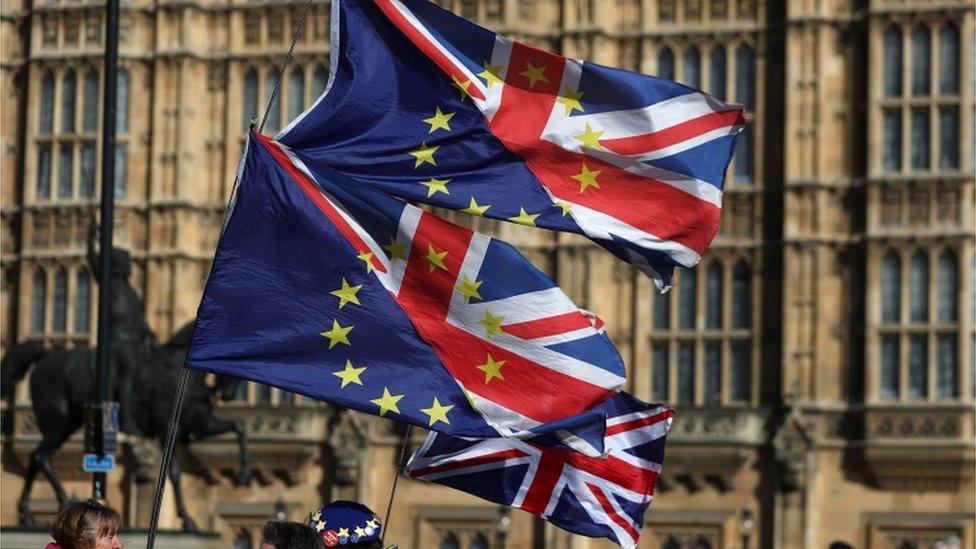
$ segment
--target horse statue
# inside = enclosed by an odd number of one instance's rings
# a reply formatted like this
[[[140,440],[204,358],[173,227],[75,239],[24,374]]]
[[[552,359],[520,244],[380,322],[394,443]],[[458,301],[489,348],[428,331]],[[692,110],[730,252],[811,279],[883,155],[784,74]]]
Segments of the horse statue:
[[[140,302],[128,282],[128,253],[113,248],[112,306],[112,346],[112,390],[123,407],[121,431],[156,438],[162,446],[165,439],[179,379],[192,332],[192,322],[182,328],[162,347],[145,322]],[[93,348],[46,349],[35,341],[12,346],[0,362],[0,390],[6,399],[16,384],[33,367],[30,388],[33,410],[43,439],[31,455],[18,508],[21,525],[34,526],[29,504],[33,483],[38,473],[43,473],[53,487],[62,508],[68,503],[68,498],[52,466],[51,455],[82,425],[86,404],[93,400],[95,352]],[[180,444],[231,432],[236,433],[239,445],[241,469],[236,480],[239,485],[248,485],[251,475],[245,430],[241,421],[226,421],[214,417],[213,397],[231,400],[243,381],[229,376],[218,376],[214,389],[207,386],[204,373],[193,371],[190,377],[180,423]],[[197,532],[196,525],[186,512],[181,488],[179,460],[174,454],[168,473],[173,485],[178,514],[185,532]],[[92,257],[93,230],[89,236],[89,260],[97,274],[97,257]]]

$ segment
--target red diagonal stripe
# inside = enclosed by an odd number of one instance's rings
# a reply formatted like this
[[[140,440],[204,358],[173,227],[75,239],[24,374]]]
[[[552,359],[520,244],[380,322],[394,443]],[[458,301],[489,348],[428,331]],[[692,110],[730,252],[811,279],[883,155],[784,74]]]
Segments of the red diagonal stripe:
[[[650,494],[653,490],[653,486],[656,481],[657,473],[651,470],[635,466],[621,459],[617,458],[612,454],[603,459],[590,457],[578,452],[560,452],[565,454],[564,458],[566,463],[576,468],[640,494]]]
[[[636,155],[661,149],[699,136],[716,129],[724,128],[745,123],[741,110],[735,110],[710,113],[672,126],[656,132],[635,136],[603,140],[599,142],[607,149],[620,155]]]
[[[519,458],[529,455],[517,449],[510,449],[480,456],[432,466],[409,470],[408,475],[413,478],[416,478],[439,472],[451,471],[493,462],[503,462],[509,459]]]
[[[605,432],[605,437],[609,437],[627,431],[629,431],[643,427],[647,427],[666,420],[674,416],[673,410],[667,410],[656,414],[639,418],[618,424],[614,425],[607,425]]]
[[[590,483],[586,483],[587,487],[600,504],[607,516],[623,529],[624,529],[635,543],[639,537],[639,532],[634,528],[630,521],[619,515],[604,493],[602,489]]]
[[[502,329],[506,332],[519,338],[529,340],[568,332],[593,327],[589,320],[579,312],[576,311],[555,316],[518,323],[504,325]]]

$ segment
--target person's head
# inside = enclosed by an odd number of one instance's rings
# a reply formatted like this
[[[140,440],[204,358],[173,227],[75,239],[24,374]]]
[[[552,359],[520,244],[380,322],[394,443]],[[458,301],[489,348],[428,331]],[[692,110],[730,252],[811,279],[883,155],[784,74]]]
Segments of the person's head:
[[[374,512],[364,505],[353,501],[338,500],[325,506],[309,517],[309,526],[314,530],[319,542],[329,548],[338,546],[344,549],[382,549],[381,540],[382,525]]]
[[[52,525],[51,534],[56,543],[66,549],[122,549],[122,543],[117,534],[121,523],[121,517],[117,511],[95,500],[89,500],[85,502],[73,503],[62,509],[58,516]]]
[[[294,522],[274,521],[268,521],[263,528],[260,549],[318,549],[315,533],[306,525]]]

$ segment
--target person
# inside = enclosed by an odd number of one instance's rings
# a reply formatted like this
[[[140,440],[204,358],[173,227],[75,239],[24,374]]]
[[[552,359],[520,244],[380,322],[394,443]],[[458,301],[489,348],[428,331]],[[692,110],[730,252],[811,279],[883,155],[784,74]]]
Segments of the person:
[[[85,502],[77,502],[69,505],[60,511],[51,528],[51,535],[54,542],[47,545],[45,549],[121,549],[123,545],[118,535],[118,530],[121,524],[121,518],[118,512],[96,500],[92,499]]]
[[[268,521],[263,528],[261,544],[258,549],[318,549],[316,535],[308,526],[299,523],[280,521]]]
[[[353,501],[337,500],[323,507],[311,516],[308,522],[322,544],[329,548],[339,546],[345,549],[382,549],[382,525],[375,513],[365,505]]]

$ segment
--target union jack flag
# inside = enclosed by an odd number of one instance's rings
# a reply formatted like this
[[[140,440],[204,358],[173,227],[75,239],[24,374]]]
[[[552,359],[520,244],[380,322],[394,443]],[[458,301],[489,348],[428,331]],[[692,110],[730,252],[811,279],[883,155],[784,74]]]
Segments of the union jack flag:
[[[519,508],[539,516],[569,531],[593,537],[606,537],[627,548],[636,546],[643,523],[643,516],[653,497],[654,487],[662,466],[666,436],[675,413],[665,406],[645,404],[624,392],[604,402],[602,409],[608,414],[604,446],[607,455],[603,458],[586,456],[574,451],[535,444],[529,440],[505,439],[472,440],[431,433],[407,464],[406,474],[412,478],[447,485],[497,503]]]
[[[507,39],[451,14],[426,0],[346,0],[333,2],[332,72],[326,92],[275,139],[336,170],[399,197],[502,220],[582,234],[644,271],[662,288],[669,286],[673,267],[696,265],[718,229],[724,176],[744,121],[742,108],[675,82],[560,56]]]

